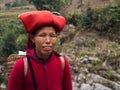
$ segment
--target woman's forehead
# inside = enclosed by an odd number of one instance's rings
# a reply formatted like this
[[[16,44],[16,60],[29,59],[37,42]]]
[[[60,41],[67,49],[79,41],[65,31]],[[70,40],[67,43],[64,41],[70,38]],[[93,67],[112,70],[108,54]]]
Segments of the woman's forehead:
[[[36,34],[39,33],[45,32],[48,33],[52,33],[50,32],[56,33],[56,31],[54,27],[50,26],[47,26],[43,27],[38,30],[37,30]]]

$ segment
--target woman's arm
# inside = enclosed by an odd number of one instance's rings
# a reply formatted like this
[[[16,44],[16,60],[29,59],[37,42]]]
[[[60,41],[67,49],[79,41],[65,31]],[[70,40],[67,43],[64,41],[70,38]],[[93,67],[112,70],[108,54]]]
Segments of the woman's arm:
[[[22,59],[18,60],[17,59],[16,63],[15,63],[13,68],[10,74],[8,81],[8,90],[23,90],[24,74],[24,63]]]

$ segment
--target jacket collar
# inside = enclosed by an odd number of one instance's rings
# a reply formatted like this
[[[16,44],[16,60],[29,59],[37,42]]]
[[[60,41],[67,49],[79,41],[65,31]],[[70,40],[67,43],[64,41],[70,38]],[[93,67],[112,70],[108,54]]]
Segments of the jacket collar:
[[[31,59],[36,61],[40,61],[44,63],[49,60],[50,60],[53,55],[58,56],[56,57],[60,57],[60,54],[54,50],[52,52],[47,60],[45,60],[41,58],[39,58],[35,52],[35,50],[33,49],[31,50],[29,50],[29,52],[27,54]]]

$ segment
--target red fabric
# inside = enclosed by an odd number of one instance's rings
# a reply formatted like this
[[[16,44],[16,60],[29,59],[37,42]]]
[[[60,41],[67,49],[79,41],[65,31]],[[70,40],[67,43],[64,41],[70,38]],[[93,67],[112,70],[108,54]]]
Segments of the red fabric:
[[[38,90],[72,90],[72,82],[70,69],[69,64],[66,58],[65,59],[65,67],[63,72],[62,68],[62,64],[59,57],[61,56],[55,52],[54,51],[50,59],[48,60],[44,63],[39,60],[35,57],[34,50],[32,50],[32,51],[29,55],[31,59],[33,68],[34,71],[37,84]],[[34,90],[33,83],[29,67],[28,66],[27,74],[24,78],[24,64],[23,59],[21,59],[17,61],[10,75],[8,82],[8,90]]]
[[[23,13],[18,16],[22,21],[28,33],[32,33],[37,30],[41,27],[47,26],[51,26],[55,27],[56,31],[59,32],[63,29],[66,23],[66,21],[64,17],[53,14],[49,11],[43,10],[41,11],[34,11]]]
[[[33,49],[33,43],[31,39],[31,34],[28,33],[28,37],[27,41],[26,50],[27,53],[31,52],[31,49]]]

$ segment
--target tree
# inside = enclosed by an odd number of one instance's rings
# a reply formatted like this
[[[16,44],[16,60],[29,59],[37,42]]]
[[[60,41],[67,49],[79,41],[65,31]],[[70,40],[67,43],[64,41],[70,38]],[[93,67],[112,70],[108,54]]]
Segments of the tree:
[[[2,54],[1,52],[2,56],[8,56],[13,53],[14,53],[15,49],[16,50],[15,43],[15,39],[14,35],[15,37],[14,33],[15,34],[13,30],[8,30],[10,31],[5,32],[3,36],[2,41],[3,41],[1,46],[1,50]]]
[[[37,10],[57,10],[58,11],[66,5],[66,2],[67,4],[69,0],[28,0],[29,2],[34,4]]]
[[[8,10],[11,6],[11,3],[6,3],[5,5],[7,8]]]
[[[26,42],[26,35],[27,37],[26,33],[27,35],[25,28],[24,29],[23,25],[20,20],[17,19],[19,18],[14,18],[10,20],[7,22],[7,26],[6,23],[4,23],[0,22],[1,23],[0,26],[0,46],[1,44],[0,49],[0,56],[4,56],[6,57],[10,55],[10,54],[14,54],[15,53],[19,50],[24,50],[26,45],[25,46]]]

